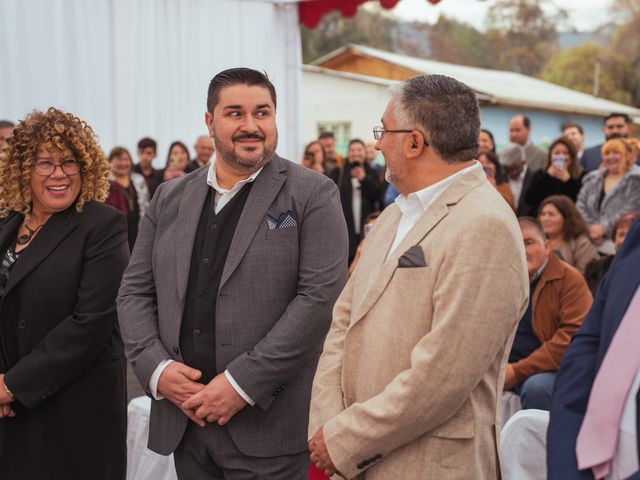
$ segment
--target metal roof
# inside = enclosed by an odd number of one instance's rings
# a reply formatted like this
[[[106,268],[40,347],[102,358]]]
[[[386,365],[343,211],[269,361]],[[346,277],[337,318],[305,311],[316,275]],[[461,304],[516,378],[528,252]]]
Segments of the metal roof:
[[[314,61],[312,65],[321,66],[328,61],[348,53],[373,58],[423,74],[440,74],[454,77],[474,89],[483,100],[502,105],[555,111],[604,117],[612,112],[626,113],[632,117],[635,123],[640,123],[640,109],[580,92],[552,83],[514,72],[465,66],[417,58],[353,44],[349,44]]]

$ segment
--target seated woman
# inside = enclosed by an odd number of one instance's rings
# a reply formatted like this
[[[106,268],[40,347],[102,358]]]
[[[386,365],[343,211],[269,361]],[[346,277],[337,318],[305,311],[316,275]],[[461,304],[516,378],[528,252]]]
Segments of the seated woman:
[[[597,250],[588,237],[586,226],[574,204],[569,197],[561,195],[554,195],[546,198],[542,203],[539,210],[538,217],[549,243],[549,247],[563,260],[574,267],[582,273],[584,273],[586,265],[592,260],[599,257]]]
[[[547,162],[544,169],[535,172],[530,185],[525,194],[525,201],[531,206],[533,215],[537,215],[540,206],[544,199],[552,195],[565,195],[575,202],[581,187],[581,180],[584,174],[582,167],[579,165],[574,145],[569,139],[562,137],[555,140],[549,148]]]
[[[169,148],[165,169],[163,171],[163,180],[166,181],[183,176],[187,173],[187,167],[189,166],[190,158],[189,152],[185,144],[179,141],[174,141]]]
[[[133,171],[133,162],[127,149],[123,147],[114,147],[111,151],[108,158],[111,167],[110,188],[106,203],[113,206],[122,212],[127,217],[129,246],[132,251],[138,232],[138,228],[149,202],[149,193],[144,176]]]
[[[85,479],[124,480],[126,465],[126,390],[123,346],[117,325],[115,298],[129,255],[125,217],[115,209],[103,203],[109,191],[109,166],[89,125],[73,115],[51,107],[47,112],[33,112],[17,126],[0,155],[0,255],[2,259],[0,270],[0,418],[1,447],[0,454],[0,478],[18,480],[43,479]]]
[[[505,180],[497,156],[492,151],[483,151],[478,154],[478,161],[481,163],[489,181],[494,186],[507,202],[514,212],[516,211],[513,195],[509,185]]]
[[[610,254],[614,252],[614,245],[612,239],[612,228],[615,221],[623,214],[627,212],[640,210],[640,167],[634,164],[638,154],[638,140],[618,138],[607,141],[602,148],[602,163],[598,169],[588,173],[584,178],[582,187],[577,197],[577,207],[588,227],[590,237],[602,253]]]

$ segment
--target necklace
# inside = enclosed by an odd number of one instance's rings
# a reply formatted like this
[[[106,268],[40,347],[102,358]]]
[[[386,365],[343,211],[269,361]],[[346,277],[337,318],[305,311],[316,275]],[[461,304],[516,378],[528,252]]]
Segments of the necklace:
[[[27,233],[22,235],[18,237],[17,242],[20,245],[24,245],[28,244],[36,233],[40,230],[43,225],[44,224],[42,224],[38,226],[34,229],[30,228],[26,222],[26,220],[23,225],[27,229]]]

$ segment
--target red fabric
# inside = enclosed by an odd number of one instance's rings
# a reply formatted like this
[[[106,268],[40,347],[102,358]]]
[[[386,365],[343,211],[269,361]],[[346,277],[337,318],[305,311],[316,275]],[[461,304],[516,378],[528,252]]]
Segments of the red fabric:
[[[309,473],[308,480],[328,480],[329,478],[325,473],[317,469],[317,467],[313,464],[312,463],[310,469]]]
[[[323,16],[328,13],[336,10],[341,12],[344,17],[351,17],[355,15],[358,6],[368,0],[304,0],[299,3],[299,11],[300,21],[306,26],[310,28],[315,28]],[[391,9],[397,4],[399,0],[379,0],[380,4],[387,9]],[[427,0],[429,3],[436,4],[442,0]]]

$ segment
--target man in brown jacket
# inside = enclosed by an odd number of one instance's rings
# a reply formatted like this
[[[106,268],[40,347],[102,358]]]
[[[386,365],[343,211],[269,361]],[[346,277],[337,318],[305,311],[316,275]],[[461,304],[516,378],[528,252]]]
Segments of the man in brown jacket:
[[[535,219],[528,217],[520,217],[519,222],[524,241],[530,284],[530,296],[528,308],[519,323],[509,358],[505,379],[505,390],[512,390],[520,396],[523,409],[534,409],[549,410],[553,385],[558,367],[574,333],[578,330],[592,303],[592,296],[584,278],[577,270],[559,259],[550,249],[542,227]]]

